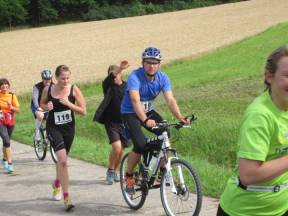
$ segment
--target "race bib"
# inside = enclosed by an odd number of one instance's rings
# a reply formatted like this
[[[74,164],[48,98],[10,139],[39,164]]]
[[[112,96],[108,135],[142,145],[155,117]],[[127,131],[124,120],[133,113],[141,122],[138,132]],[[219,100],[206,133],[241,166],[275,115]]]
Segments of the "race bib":
[[[153,102],[154,101],[141,101],[141,103],[145,113],[150,111],[154,109]]]
[[[67,111],[55,112],[54,113],[54,117],[55,125],[58,125],[65,124],[73,121],[72,120],[71,110],[65,110]]]

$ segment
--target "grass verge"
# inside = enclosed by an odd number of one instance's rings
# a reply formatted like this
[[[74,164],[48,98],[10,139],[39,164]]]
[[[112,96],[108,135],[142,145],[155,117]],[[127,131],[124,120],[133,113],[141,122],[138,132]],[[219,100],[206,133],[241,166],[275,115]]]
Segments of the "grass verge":
[[[263,70],[266,56],[275,48],[288,43],[288,24],[284,23],[271,28],[260,34],[224,48],[217,50],[194,59],[179,60],[161,68],[169,74],[175,94],[183,114],[195,113],[198,118],[197,123],[193,125],[192,129],[186,129],[179,132],[172,131],[172,145],[176,147],[182,157],[190,161],[199,174],[205,195],[219,197],[225,186],[227,179],[230,175],[235,165],[238,133],[242,115],[247,105],[258,95],[263,91]],[[87,117],[77,117],[77,134],[72,149],[71,156],[76,158],[106,166],[110,149],[103,126],[92,122],[93,115],[103,96],[99,82],[93,83],[79,84],[87,102]],[[30,94],[19,96],[21,104],[21,114],[17,115],[17,123],[13,137],[17,141],[31,145],[34,124],[30,108]],[[166,106],[162,96],[156,102],[156,107],[167,120],[174,120]]]

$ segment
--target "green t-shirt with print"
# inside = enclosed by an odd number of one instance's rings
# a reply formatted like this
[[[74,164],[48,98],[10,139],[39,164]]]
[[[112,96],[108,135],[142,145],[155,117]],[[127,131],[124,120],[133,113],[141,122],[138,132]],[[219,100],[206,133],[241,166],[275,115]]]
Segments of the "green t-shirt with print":
[[[267,161],[279,158],[288,154],[288,112],[281,111],[273,102],[268,91],[266,91],[255,99],[245,112],[241,127],[238,143],[238,151],[237,158],[241,158],[262,161]],[[239,177],[239,171],[237,167],[234,175],[228,180],[227,185],[221,197],[220,204],[225,212],[232,216],[282,216],[288,209],[288,189],[285,189],[278,192],[270,192],[248,191],[238,187],[235,180],[238,175]],[[288,173],[285,173],[271,180],[252,185],[258,185],[273,186],[281,184],[288,183]]]

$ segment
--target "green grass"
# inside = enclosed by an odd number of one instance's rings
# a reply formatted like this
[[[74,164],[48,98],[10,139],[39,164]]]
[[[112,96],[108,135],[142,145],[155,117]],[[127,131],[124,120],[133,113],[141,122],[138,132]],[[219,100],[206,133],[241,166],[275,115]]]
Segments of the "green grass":
[[[175,95],[184,114],[196,113],[198,119],[191,129],[184,129],[178,133],[172,130],[172,145],[176,147],[182,157],[190,161],[199,174],[205,195],[219,197],[225,186],[227,178],[231,175],[236,159],[237,140],[241,118],[246,107],[253,99],[263,91],[263,69],[267,55],[275,48],[288,43],[288,23],[275,26],[254,37],[249,38],[232,45],[203,55],[195,59],[178,60],[168,65],[163,66],[163,70],[169,74]],[[103,96],[100,83],[79,84],[86,98],[89,113],[84,117],[77,117],[77,133],[70,156],[106,166],[110,147],[107,143],[107,138],[103,126],[92,122],[93,115]],[[21,108],[21,114],[17,115],[17,125],[12,138],[23,143],[31,144],[34,123],[30,111],[30,94],[20,96]],[[166,106],[162,96],[156,101],[156,106],[166,120],[174,120]]]

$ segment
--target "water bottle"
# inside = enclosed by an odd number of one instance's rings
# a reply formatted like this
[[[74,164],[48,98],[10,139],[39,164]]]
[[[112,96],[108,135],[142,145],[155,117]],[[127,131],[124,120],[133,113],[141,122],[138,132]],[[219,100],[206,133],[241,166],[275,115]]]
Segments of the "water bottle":
[[[149,164],[149,168],[152,172],[157,163],[157,156],[156,158],[153,154]]]

